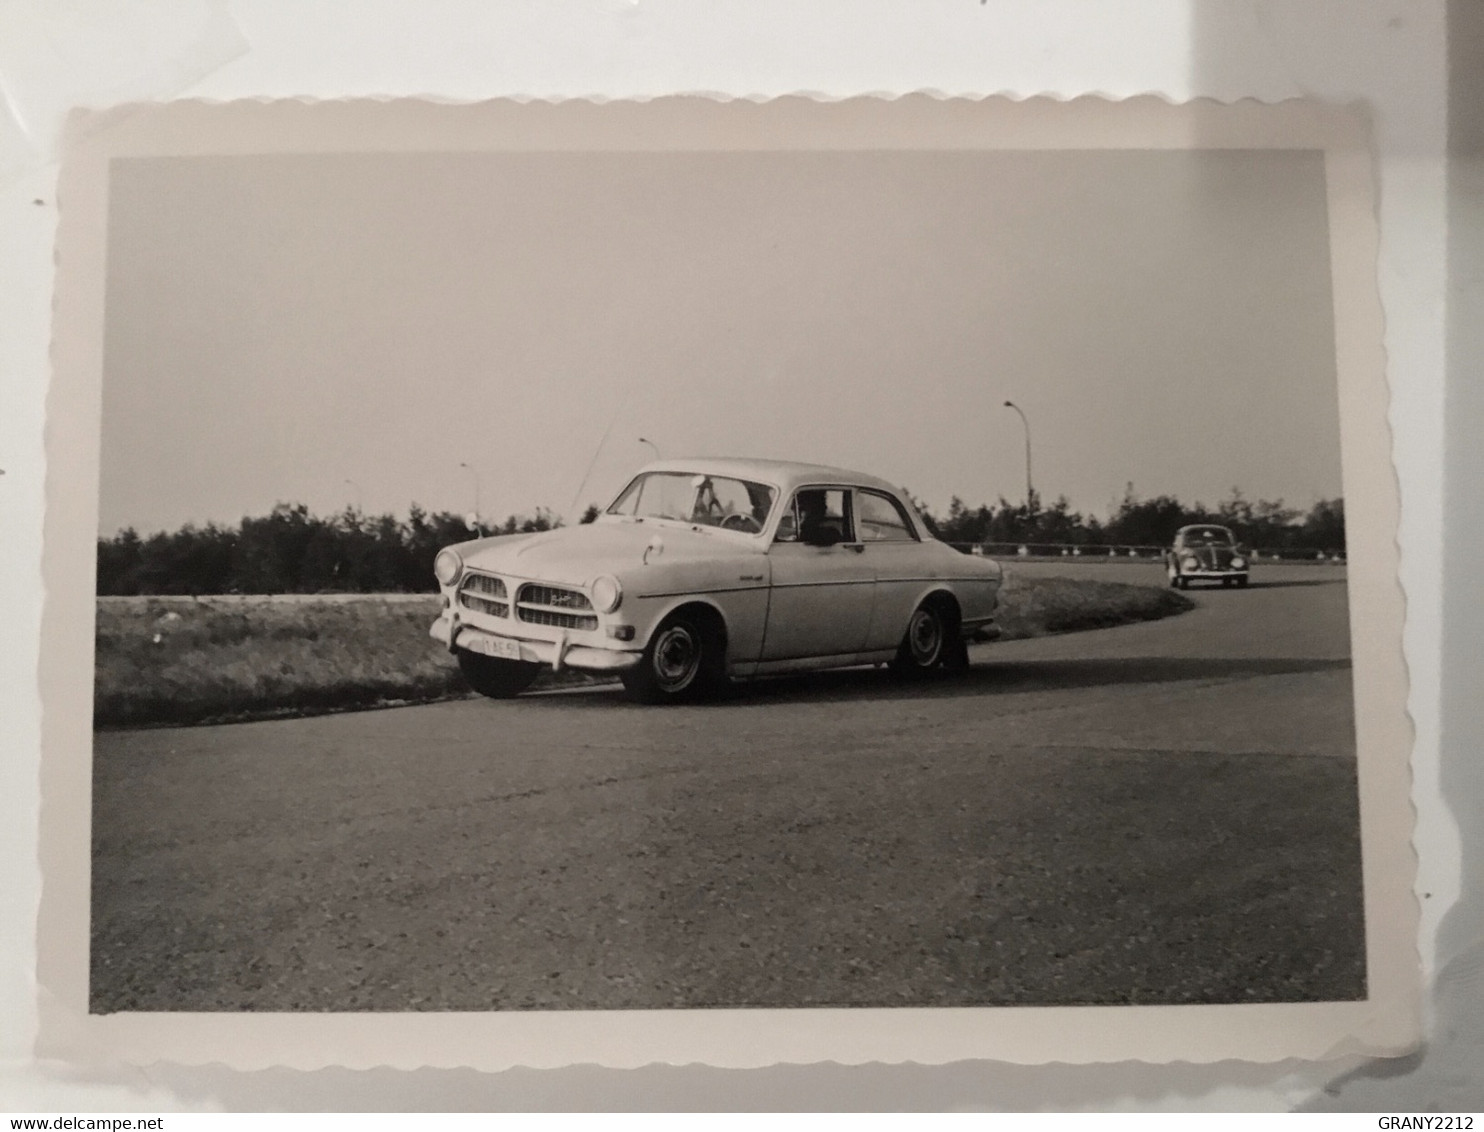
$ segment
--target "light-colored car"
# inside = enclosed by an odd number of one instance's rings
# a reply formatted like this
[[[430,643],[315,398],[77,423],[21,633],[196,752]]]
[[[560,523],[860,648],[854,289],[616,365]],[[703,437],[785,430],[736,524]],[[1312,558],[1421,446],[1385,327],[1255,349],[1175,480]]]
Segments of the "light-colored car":
[[[644,468],[593,523],[548,531],[481,539],[444,548],[435,561],[443,608],[430,634],[453,652],[473,689],[499,699],[525,691],[543,666],[618,674],[634,699],[647,703],[690,698],[737,679],[801,670],[884,663],[908,675],[966,666],[968,639],[990,636],[1003,570],[994,560],[961,554],[932,537],[904,494],[878,478],[835,468],[761,460],[701,459],[657,462]]]
[[[1249,558],[1227,527],[1210,524],[1192,524],[1177,530],[1171,549],[1165,555],[1167,576],[1172,587],[1184,589],[1192,582],[1202,580],[1219,581],[1226,586],[1247,586],[1249,576]]]

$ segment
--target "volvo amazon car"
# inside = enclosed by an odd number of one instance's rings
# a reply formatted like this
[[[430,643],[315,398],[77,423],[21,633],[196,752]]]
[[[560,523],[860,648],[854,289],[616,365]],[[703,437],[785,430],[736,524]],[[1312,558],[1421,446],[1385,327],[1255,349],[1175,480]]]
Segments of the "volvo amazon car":
[[[1183,527],[1176,533],[1171,549],[1165,554],[1167,576],[1171,587],[1184,589],[1192,582],[1201,580],[1218,581],[1227,586],[1244,586],[1248,585],[1249,567],[1247,554],[1227,527],[1210,524],[1197,524]]]
[[[968,639],[990,637],[1003,570],[995,561],[961,554],[932,537],[905,495],[881,479],[841,469],[771,461],[708,459],[658,462],[643,468],[594,522],[574,527],[475,540],[441,549],[434,564],[443,606],[430,634],[454,654],[471,688],[489,697],[511,697],[527,689],[543,667],[619,675],[632,698],[650,703],[694,698],[735,680],[809,669],[884,664],[907,676],[966,667]]]

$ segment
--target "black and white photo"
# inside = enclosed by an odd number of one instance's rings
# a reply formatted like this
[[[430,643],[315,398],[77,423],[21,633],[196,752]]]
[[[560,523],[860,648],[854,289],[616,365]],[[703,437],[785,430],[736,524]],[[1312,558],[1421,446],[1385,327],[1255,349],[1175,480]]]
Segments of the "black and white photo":
[[[80,410],[52,443],[78,455],[76,497],[49,518],[56,681],[91,710],[52,720],[60,767],[88,788],[58,810],[74,836],[42,922],[77,937],[51,961],[68,1015],[174,1056],[224,1035],[273,1048],[257,1017],[292,1015],[292,1031],[398,1041],[392,1017],[493,1027],[505,1051],[539,1031],[570,1059],[696,1048],[727,1064],[735,1041],[772,1042],[779,1055],[1137,1057],[1208,1043],[1209,1056],[1302,1055],[1342,1040],[1393,1049],[1415,1030],[1405,803],[1405,693],[1364,127],[1321,108],[906,101],[725,103],[677,99],[645,104],[184,106],[145,110],[79,142],[61,248],[62,392]],[[1118,1019],[1170,1006],[1137,1042]]]

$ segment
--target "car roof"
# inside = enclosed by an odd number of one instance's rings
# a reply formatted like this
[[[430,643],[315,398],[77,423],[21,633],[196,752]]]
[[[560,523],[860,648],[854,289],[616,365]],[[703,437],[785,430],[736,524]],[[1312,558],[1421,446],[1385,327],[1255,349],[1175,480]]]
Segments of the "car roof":
[[[1183,526],[1177,530],[1177,534],[1182,534],[1188,531],[1208,529],[1215,529],[1224,531],[1230,535],[1231,529],[1221,524],[1213,523],[1199,523]]]
[[[743,458],[667,458],[649,463],[640,472],[661,471],[715,475],[774,484],[786,493],[802,485],[819,483],[838,484],[873,488],[900,495],[900,489],[878,477],[855,471],[831,466],[789,461]]]

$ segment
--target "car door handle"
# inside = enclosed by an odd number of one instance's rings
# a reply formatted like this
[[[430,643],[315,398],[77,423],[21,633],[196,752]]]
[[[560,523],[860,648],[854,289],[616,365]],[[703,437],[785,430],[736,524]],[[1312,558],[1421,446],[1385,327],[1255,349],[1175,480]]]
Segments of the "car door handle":
[[[843,549],[850,550],[858,554],[863,553],[864,547],[864,543],[849,543],[845,544],[840,544]]]

